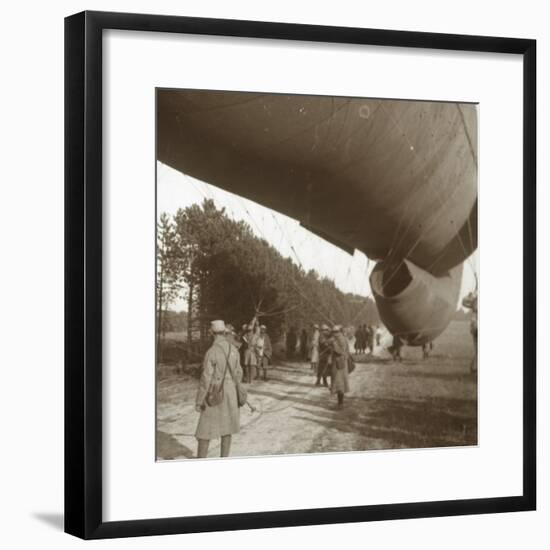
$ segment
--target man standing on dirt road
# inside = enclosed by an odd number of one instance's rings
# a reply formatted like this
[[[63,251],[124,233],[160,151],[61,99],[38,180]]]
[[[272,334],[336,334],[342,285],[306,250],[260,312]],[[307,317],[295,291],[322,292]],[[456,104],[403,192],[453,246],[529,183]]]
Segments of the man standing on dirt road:
[[[477,369],[477,351],[478,329],[478,296],[477,290],[469,293],[463,300],[461,304],[465,307],[471,310],[472,314],[470,324],[470,331],[472,336],[474,348],[474,356],[472,359],[470,366],[470,371],[474,373]]]
[[[256,378],[260,378],[260,374],[263,374],[263,380],[267,382],[267,372],[272,356],[272,347],[270,338],[268,334],[266,325],[260,325],[260,334],[256,342],[256,347],[258,355],[258,370]],[[259,373],[261,369],[262,373]]]
[[[331,346],[332,352],[331,386],[330,390],[332,395],[336,394],[338,401],[338,408],[342,409],[344,405],[344,394],[350,391],[348,372],[348,356],[349,352],[347,339],[342,332],[342,325],[335,325],[332,330]]]
[[[312,335],[310,345],[310,357],[311,369],[316,373],[319,360],[319,337],[320,339],[319,325],[313,323],[312,328]]]
[[[319,338],[319,356],[317,368],[317,376],[316,385],[320,385],[322,379],[324,386],[328,387],[328,377],[330,373],[331,367],[330,363],[331,357],[330,328],[324,323],[321,328],[321,332]]]
[[[236,387],[242,376],[238,351],[236,347],[229,343],[225,336],[226,327],[224,321],[216,320],[211,323],[211,331],[214,337],[212,345],[207,351],[204,358],[201,376],[197,393],[195,409],[200,414],[195,435],[198,442],[197,458],[203,458],[207,457],[210,440],[221,438],[221,457],[229,457],[232,435],[240,431],[240,413],[237,398],[237,391]]]
[[[246,335],[246,339],[248,344],[248,348],[245,354],[245,364],[243,367],[244,373],[243,382],[252,383],[256,378],[259,367],[258,356],[258,340],[260,336],[260,326],[257,317],[255,316],[248,326],[248,331]]]
[[[402,362],[402,356],[401,352],[403,345],[403,343],[399,335],[394,335],[392,345],[388,349],[392,356],[393,360],[398,362]]]

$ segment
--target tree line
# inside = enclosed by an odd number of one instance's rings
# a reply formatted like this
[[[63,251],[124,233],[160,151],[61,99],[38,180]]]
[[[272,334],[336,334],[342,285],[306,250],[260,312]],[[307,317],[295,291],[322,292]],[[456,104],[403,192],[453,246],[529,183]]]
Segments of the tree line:
[[[170,307],[178,299],[186,302],[186,341],[206,340],[210,322],[215,319],[223,319],[238,329],[257,313],[276,341],[288,327],[305,327],[313,323],[337,323],[372,324],[378,322],[378,314],[373,300],[355,294],[342,292],[329,278],[320,276],[315,270],[306,271],[289,258],[283,256],[265,240],[256,236],[247,222],[234,220],[227,215],[224,208],[219,209],[212,200],[206,199],[200,204],[195,204],[177,211],[175,215],[161,214],[157,226],[157,346],[160,347],[163,328],[167,326],[166,320],[171,316]]]

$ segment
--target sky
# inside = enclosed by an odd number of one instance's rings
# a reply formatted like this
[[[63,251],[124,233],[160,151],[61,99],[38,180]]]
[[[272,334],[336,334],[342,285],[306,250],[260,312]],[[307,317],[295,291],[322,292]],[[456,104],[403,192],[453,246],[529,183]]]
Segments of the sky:
[[[178,209],[202,202],[205,198],[212,199],[218,208],[225,207],[227,215],[237,221],[242,220],[248,223],[255,235],[266,240],[284,256],[289,257],[306,271],[313,269],[322,277],[329,277],[340,290],[367,297],[372,297],[369,281],[369,275],[375,264],[361,252],[357,250],[351,255],[300,226],[298,221],[247,199],[181,173],[157,161],[157,217],[164,212],[170,215],[175,214]],[[464,264],[463,278],[460,299],[475,288],[475,277],[474,272],[478,272],[478,250]],[[184,302],[180,300],[171,306],[178,311],[184,309]]]

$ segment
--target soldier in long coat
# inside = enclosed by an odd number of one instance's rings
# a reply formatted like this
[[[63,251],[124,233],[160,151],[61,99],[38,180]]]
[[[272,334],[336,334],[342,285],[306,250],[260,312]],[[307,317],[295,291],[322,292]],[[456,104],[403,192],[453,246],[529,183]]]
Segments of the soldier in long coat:
[[[382,332],[378,323],[375,328],[375,344],[376,346],[380,346],[381,344],[381,340]]]
[[[326,325],[322,325],[321,329],[321,333],[319,337],[319,360],[317,370],[317,378],[316,385],[320,385],[322,379],[324,386],[328,386],[328,377],[331,371],[331,345],[330,328]]]
[[[472,311],[472,315],[470,323],[470,330],[472,337],[474,348],[474,356],[471,361],[470,368],[471,372],[475,372],[477,369],[477,352],[478,330],[478,296],[477,290],[469,293],[464,299],[462,303],[464,307],[468,308]]]
[[[365,348],[367,349],[368,348],[370,354],[372,354],[374,350],[374,342],[375,336],[374,331],[374,327],[370,325],[369,324],[366,328],[366,344]]]
[[[248,324],[243,324],[241,329],[240,336],[240,345],[239,350],[241,367],[242,365],[244,368],[245,362],[246,351],[248,348],[248,342],[246,337],[248,330]]]
[[[236,383],[241,380],[242,374],[238,349],[228,342],[225,336],[225,326],[224,321],[212,321],[211,330],[214,336],[213,344],[207,351],[204,358],[202,372],[196,397],[195,408],[200,414],[195,435],[198,441],[198,458],[203,458],[207,456],[209,444],[211,439],[221,438],[221,457],[229,456],[232,434],[238,433],[240,428],[240,413],[238,405]],[[218,405],[210,406],[205,402],[210,387],[213,382],[223,385],[223,399]]]
[[[366,337],[367,339],[365,325],[360,325],[356,333],[357,345],[358,353],[362,355],[365,351],[366,345]]]
[[[247,347],[245,351],[244,364],[243,363],[244,374],[243,381],[250,384],[256,377],[258,362],[256,346],[260,331],[258,320],[255,316],[248,326],[248,330],[244,337]]]
[[[261,373],[263,376],[263,380],[267,382],[267,373],[268,367],[271,362],[272,354],[272,347],[270,338],[267,332],[267,327],[264,325],[260,325],[260,334],[256,341],[256,345],[258,368],[258,372],[255,378],[259,378]]]
[[[393,336],[392,345],[388,349],[390,352],[394,361],[402,362],[402,352],[403,342],[400,336],[397,334]]]
[[[316,372],[317,371],[317,367],[319,360],[319,340],[320,336],[319,327],[317,324],[313,324],[313,328],[310,346],[310,361],[312,370]]]
[[[331,346],[332,352],[331,383],[331,395],[336,394],[338,399],[338,408],[343,408],[344,400],[344,394],[349,392],[348,358],[349,352],[348,343],[346,338],[343,334],[341,325],[335,325],[332,330]]]
[[[354,350],[356,355],[360,354],[361,346],[360,347],[361,341],[361,329],[360,327],[355,329],[354,339]]]

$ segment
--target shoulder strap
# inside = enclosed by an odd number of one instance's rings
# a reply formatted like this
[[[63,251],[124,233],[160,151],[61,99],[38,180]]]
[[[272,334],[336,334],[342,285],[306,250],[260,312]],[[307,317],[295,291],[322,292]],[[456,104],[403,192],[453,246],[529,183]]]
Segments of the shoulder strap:
[[[236,380],[232,369],[229,365],[229,359],[231,352],[231,345],[230,343],[228,350],[228,354],[225,354],[225,351],[224,353],[226,358],[226,370],[229,370],[230,376],[236,386],[239,382]],[[224,371],[224,375],[225,377],[225,373]]]
[[[219,348],[221,350],[225,357],[226,361],[224,372],[222,379],[222,384],[224,383],[227,370],[228,370],[229,364],[229,357],[231,350],[231,344],[228,343],[229,347],[229,352],[227,355],[226,353],[221,345],[217,344],[214,345]],[[231,370],[229,368],[230,372],[230,373],[232,377]]]

